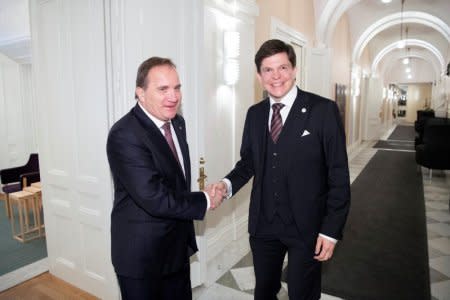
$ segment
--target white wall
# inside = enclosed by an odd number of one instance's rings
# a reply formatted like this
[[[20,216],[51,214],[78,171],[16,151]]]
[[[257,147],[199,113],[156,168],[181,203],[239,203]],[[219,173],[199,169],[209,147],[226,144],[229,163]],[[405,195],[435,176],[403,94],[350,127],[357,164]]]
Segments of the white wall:
[[[237,11],[233,11],[225,5],[220,5],[213,1],[206,1],[204,12],[204,56],[203,63],[205,95],[204,108],[205,113],[201,118],[204,123],[204,153],[206,161],[206,169],[209,182],[213,182],[219,180],[229,172],[239,158],[243,127],[247,110],[254,102],[254,88],[255,68],[253,62],[255,42],[254,15],[257,11],[255,6],[250,6],[246,13],[244,5],[245,1],[237,1]],[[250,183],[237,194],[213,212],[208,214],[204,222],[207,247],[208,271],[207,284],[214,282],[226,270],[227,264],[233,264],[249,251],[248,242],[240,249],[241,255],[236,256],[234,263],[232,255],[223,250],[232,242],[247,234],[248,210],[250,191]],[[235,85],[227,85],[224,79],[224,31],[237,31],[240,35],[240,53],[237,59],[239,66],[239,79]]]
[[[2,138],[0,145],[0,169],[22,165],[27,162],[30,153],[37,152],[37,146],[35,136],[35,123],[34,119],[35,113],[35,108],[33,94],[33,87],[31,77],[31,66],[19,64],[0,53],[0,120],[2,120],[2,126],[0,126],[0,135]]]
[[[361,99],[363,104],[362,109],[362,117],[363,137],[362,135],[363,140],[375,140],[379,138],[382,131],[383,121],[381,117],[383,109],[383,88],[381,80],[378,78],[363,78],[361,92]]]

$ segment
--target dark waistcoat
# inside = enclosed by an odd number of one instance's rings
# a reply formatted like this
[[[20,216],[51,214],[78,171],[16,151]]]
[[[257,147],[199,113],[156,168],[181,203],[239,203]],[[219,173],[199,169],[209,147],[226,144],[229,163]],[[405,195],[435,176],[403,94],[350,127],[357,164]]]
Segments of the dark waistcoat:
[[[288,189],[286,179],[288,175],[280,162],[280,149],[287,146],[281,135],[276,144],[272,140],[269,133],[267,139],[265,165],[262,189],[261,207],[258,225],[258,232],[261,234],[275,234],[277,235],[285,233],[291,235],[288,227],[296,232],[296,228],[288,196]]]

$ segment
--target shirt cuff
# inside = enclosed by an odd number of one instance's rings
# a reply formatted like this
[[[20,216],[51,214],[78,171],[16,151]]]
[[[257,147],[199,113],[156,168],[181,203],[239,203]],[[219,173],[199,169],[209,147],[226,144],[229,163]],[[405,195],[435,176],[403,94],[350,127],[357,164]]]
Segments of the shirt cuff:
[[[228,199],[232,197],[232,185],[231,181],[227,178],[223,178],[221,181],[225,183],[227,187],[227,190],[226,199]]]
[[[207,204],[206,212],[207,211],[210,209],[210,200],[209,195],[205,192],[203,191],[204,194],[206,198]]]
[[[334,243],[335,244],[336,244],[338,240],[323,234],[319,233],[319,237],[320,236]]]

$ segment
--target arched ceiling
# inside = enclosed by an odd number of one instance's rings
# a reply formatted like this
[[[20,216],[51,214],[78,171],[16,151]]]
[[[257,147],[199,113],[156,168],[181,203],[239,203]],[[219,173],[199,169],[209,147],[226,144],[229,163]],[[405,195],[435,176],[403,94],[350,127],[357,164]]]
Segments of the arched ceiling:
[[[352,50],[352,62],[358,65],[367,65],[371,67],[366,70],[374,76],[384,77],[389,70],[391,79],[393,66],[402,67],[401,59],[408,56],[415,60],[420,61],[420,66],[425,66],[430,70],[428,77],[416,76],[416,80],[431,82],[438,80],[444,73],[450,60],[450,0],[405,0],[402,13],[401,0],[393,0],[389,3],[383,3],[379,0],[315,0],[315,5],[317,20],[316,29],[319,46],[328,47],[333,37],[334,29],[342,16],[348,17]],[[406,48],[400,49],[396,48],[397,42],[401,39],[401,35],[403,39],[408,40]],[[397,83],[410,81],[405,73],[397,72],[402,78],[396,78]],[[401,26],[404,32],[401,34]],[[406,34],[405,28],[409,28]]]

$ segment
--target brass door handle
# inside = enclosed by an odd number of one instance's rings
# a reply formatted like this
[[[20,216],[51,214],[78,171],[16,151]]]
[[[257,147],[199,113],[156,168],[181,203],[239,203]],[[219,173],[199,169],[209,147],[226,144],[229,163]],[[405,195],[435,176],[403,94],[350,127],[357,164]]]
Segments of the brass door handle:
[[[204,167],[205,161],[203,157],[201,157],[200,160],[199,175],[199,179],[198,177],[197,181],[199,185],[199,190],[203,191],[205,187],[205,184],[207,176],[206,177]]]

